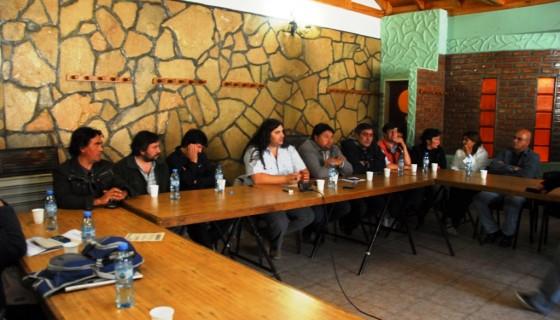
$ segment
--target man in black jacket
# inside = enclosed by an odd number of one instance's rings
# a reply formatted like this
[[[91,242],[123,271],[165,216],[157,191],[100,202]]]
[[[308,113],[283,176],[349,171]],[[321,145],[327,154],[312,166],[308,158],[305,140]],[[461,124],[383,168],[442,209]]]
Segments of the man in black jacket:
[[[90,210],[96,206],[111,205],[126,198],[128,194],[127,187],[124,181],[113,173],[113,164],[109,161],[101,159],[103,148],[103,136],[101,131],[88,127],[80,127],[72,133],[69,149],[71,158],[54,170],[53,181],[57,203],[60,208]]]
[[[360,123],[354,130],[354,137],[345,140],[341,142],[341,149],[347,160],[352,165],[354,174],[364,174],[368,171],[378,172],[382,172],[386,165],[386,157],[378,145],[375,141],[374,130],[373,126],[367,123]],[[363,199],[359,199],[351,201],[352,209],[351,213],[341,218],[340,223],[341,228],[345,233],[350,234],[359,224],[363,216],[367,214],[378,214],[383,208],[387,197],[381,196]]]
[[[24,236],[22,232],[21,227],[15,212],[11,206],[7,205],[4,201],[0,200],[0,274],[1,276],[3,270],[9,266],[16,264],[20,258],[24,256],[26,252],[26,244]],[[0,316],[2,314],[5,302],[4,292],[0,276]]]
[[[150,185],[158,185],[160,192],[169,192],[169,170],[167,164],[163,161],[158,161],[161,153],[159,137],[154,133],[147,131],[139,131],[133,139],[131,145],[131,154],[117,162],[114,168],[115,174],[119,176],[128,186],[130,196],[135,196],[149,193],[148,189]]]
[[[204,152],[208,142],[206,135],[201,130],[195,129],[190,129],[183,137],[180,146],[176,147],[175,151],[167,157],[167,163],[170,170],[178,169],[180,180],[180,190],[192,190],[214,188],[215,184],[215,166],[209,161]],[[187,226],[187,230],[189,235],[192,240],[209,248],[212,248],[221,235],[221,231],[225,231],[230,222],[225,221],[213,224],[206,223],[192,224]]]

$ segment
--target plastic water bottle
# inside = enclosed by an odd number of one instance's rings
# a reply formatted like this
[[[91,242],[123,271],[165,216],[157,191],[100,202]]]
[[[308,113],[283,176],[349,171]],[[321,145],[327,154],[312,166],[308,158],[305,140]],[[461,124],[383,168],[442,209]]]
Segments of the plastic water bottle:
[[[179,200],[180,198],[180,191],[179,193],[180,187],[180,181],[178,171],[178,169],[173,169],[170,178],[170,199],[173,200]]]
[[[338,175],[337,169],[333,166],[329,166],[328,173],[328,186],[331,188],[336,188],[337,185]]]
[[[58,226],[57,217],[57,205],[53,190],[48,188],[44,204],[45,210],[46,229],[50,231],[57,230]]]
[[[215,191],[220,192],[224,191],[223,189],[218,182],[223,179],[224,179],[223,171],[221,166],[222,165],[218,164],[215,171],[215,178],[216,184]]]
[[[91,211],[84,211],[83,214],[83,218],[81,227],[82,237],[82,242],[85,244],[91,241],[95,241],[95,235],[96,233]]]
[[[468,177],[472,176],[473,172],[473,157],[470,155],[468,155],[465,159],[465,173],[467,177]]]
[[[429,153],[427,152],[425,152],[423,158],[423,163],[422,172],[425,174],[427,174],[429,170],[430,164]]]
[[[133,278],[134,272],[132,264],[129,259],[128,244],[123,242],[124,243],[119,243],[117,261],[115,267],[116,305],[118,309],[131,308],[134,304],[134,297]]]
[[[398,172],[397,170],[398,176],[403,176],[404,174],[404,157],[402,153],[401,153],[399,158],[398,161]]]

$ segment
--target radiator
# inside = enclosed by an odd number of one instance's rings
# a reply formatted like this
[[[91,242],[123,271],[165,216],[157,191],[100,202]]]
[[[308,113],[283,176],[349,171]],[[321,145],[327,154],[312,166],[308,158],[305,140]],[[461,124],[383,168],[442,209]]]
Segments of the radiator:
[[[52,187],[52,173],[47,173],[45,174],[37,174],[20,176],[6,177],[0,178],[0,197],[13,206],[16,212],[26,212],[33,208],[42,207],[47,188]]]

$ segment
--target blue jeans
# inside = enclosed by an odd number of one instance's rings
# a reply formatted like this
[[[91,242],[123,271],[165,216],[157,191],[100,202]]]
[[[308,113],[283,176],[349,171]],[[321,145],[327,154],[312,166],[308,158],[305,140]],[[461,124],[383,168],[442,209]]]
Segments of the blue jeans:
[[[549,314],[554,306],[560,303],[560,247],[558,247],[553,258],[553,266],[548,271],[545,277],[540,284],[539,291],[530,296],[531,302],[536,309],[543,314]]]
[[[486,233],[488,234],[496,232],[500,230],[500,228],[494,220],[489,205],[490,205],[499,201],[503,200],[504,204],[505,220],[502,227],[503,235],[510,236],[514,235],[521,210],[526,199],[524,197],[516,196],[502,195],[497,193],[482,191],[474,196],[472,204],[475,209],[479,213],[480,221]]]

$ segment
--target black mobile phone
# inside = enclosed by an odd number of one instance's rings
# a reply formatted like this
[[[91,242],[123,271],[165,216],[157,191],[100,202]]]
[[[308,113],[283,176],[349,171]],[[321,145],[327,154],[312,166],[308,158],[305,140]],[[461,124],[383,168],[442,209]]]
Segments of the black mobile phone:
[[[58,241],[62,243],[67,243],[71,241],[72,240],[64,236],[60,235],[56,235],[56,236],[51,237],[51,239]]]

